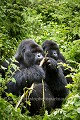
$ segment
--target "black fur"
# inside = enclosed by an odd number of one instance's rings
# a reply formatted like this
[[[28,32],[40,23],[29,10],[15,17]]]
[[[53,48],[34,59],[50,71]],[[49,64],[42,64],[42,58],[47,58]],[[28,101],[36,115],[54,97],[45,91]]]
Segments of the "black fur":
[[[44,65],[43,64],[46,74],[45,81],[49,87],[51,92],[52,92],[53,96],[54,96],[56,103],[55,102],[56,106],[54,107],[61,107],[62,102],[64,99],[68,94],[68,90],[65,86],[67,85],[67,83],[66,79],[64,75],[61,67],[58,67],[57,61],[52,58],[48,57],[47,57],[45,62]]]
[[[52,109],[54,109],[56,104],[55,105],[55,100],[54,96],[50,90],[49,86],[45,83],[47,82],[44,82],[44,103],[43,100],[43,87],[42,83],[36,85],[33,90],[32,94],[30,95],[31,107],[30,105],[29,110],[33,116],[33,114],[39,114],[40,112],[40,110],[41,112],[41,114],[44,109],[42,111],[41,110],[41,108],[44,108],[45,105],[45,109],[48,110],[49,113],[51,110]]]

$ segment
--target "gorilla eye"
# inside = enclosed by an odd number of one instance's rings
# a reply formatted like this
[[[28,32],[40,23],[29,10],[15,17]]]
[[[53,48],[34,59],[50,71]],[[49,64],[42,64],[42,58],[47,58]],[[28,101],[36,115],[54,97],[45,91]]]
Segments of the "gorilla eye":
[[[42,54],[38,53],[38,57],[42,56],[40,55]]]
[[[58,54],[55,52],[53,52],[53,54]]]
[[[58,55],[56,51],[54,49],[53,51],[53,55],[56,56]]]

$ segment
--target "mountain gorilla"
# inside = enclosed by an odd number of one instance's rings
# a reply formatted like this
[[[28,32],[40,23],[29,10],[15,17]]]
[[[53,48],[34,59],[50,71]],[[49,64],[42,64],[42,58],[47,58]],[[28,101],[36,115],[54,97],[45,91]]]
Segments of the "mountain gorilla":
[[[44,59],[46,59],[43,65],[44,71],[45,69],[45,75],[46,73],[45,77],[45,81],[49,87],[50,89],[50,90],[54,96],[55,100],[55,107],[61,107],[62,102],[64,98],[68,95],[69,91],[68,90],[65,86],[67,85],[67,81],[63,73],[62,67],[59,67],[58,64],[58,60],[60,60],[64,62],[65,62],[65,60],[63,56],[60,52],[58,47],[57,44],[51,41],[45,41],[42,46],[44,51],[49,52],[46,54],[46,58]]]
[[[39,45],[32,40],[30,39],[26,39],[28,40],[23,40],[20,44],[17,51],[15,55],[15,58],[18,62],[19,63],[15,62],[13,63],[15,64],[20,68],[14,72],[14,70],[12,67],[12,72],[14,73],[13,76],[14,79],[15,77],[16,82],[10,81],[8,82],[6,86],[7,86],[7,89],[4,91],[8,93],[13,93],[13,94],[18,96],[22,95],[24,91],[22,90],[26,87],[31,87],[32,83],[35,83],[34,87],[32,91],[32,94],[30,96],[31,106],[29,108],[29,112],[30,110],[31,114],[38,114],[40,109],[42,106],[43,93],[42,92],[43,90],[42,79],[45,79],[45,72],[41,66],[39,66],[40,62],[43,58],[44,56],[42,48],[41,49]],[[53,95],[49,89],[49,88],[45,81],[44,84],[45,100],[45,106],[47,110],[51,110],[51,108],[54,108],[55,104],[54,96]],[[8,69],[8,65],[5,61],[2,65]],[[2,77],[6,78],[5,77],[5,73],[2,69]],[[4,93],[3,94],[4,96]]]
[[[61,63],[66,63],[66,61],[64,57],[60,52],[58,45],[54,42],[50,40],[46,40],[42,45],[43,50],[46,52],[47,52],[47,57],[50,57],[56,60],[57,62],[58,63],[63,62]],[[67,68],[67,70],[62,64],[61,68],[62,67],[63,72],[65,76],[71,73],[71,69]],[[72,83],[72,78],[70,77],[65,78],[67,79],[67,83]]]
[[[14,64],[17,64],[19,68],[19,70],[15,71],[14,76],[13,74],[14,79],[15,77],[16,83],[11,81],[7,84],[7,90],[5,91],[10,92],[16,95],[21,95],[23,92],[23,88],[26,87],[30,87],[34,81],[37,83],[41,83],[42,79],[44,79],[45,75],[45,73],[43,69],[41,69],[43,68],[39,66],[40,61],[43,59],[43,52],[41,48],[32,40],[25,40],[23,41],[22,41],[18,48],[18,49],[15,55],[15,59],[18,61],[18,65],[17,63]],[[8,65],[7,63],[3,63],[4,68],[6,66],[8,69]]]

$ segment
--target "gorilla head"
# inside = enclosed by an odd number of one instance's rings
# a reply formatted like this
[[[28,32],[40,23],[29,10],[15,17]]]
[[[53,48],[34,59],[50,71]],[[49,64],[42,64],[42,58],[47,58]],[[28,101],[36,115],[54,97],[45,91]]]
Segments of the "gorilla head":
[[[61,54],[58,46],[56,43],[50,40],[46,40],[42,45],[43,50],[46,52],[47,52],[47,57],[50,57],[56,60],[61,60],[61,61],[66,63],[64,56]]]
[[[21,63],[25,66],[27,67],[32,65],[35,64],[39,64],[40,62],[43,58],[43,54],[42,47],[41,49],[37,43],[34,43],[36,42],[30,39],[25,39],[27,40],[23,40],[19,46],[15,56],[15,59]]]
[[[49,40],[47,40],[43,43],[42,47],[45,52],[49,52],[47,54],[48,57],[51,57],[57,60],[59,55],[59,49],[58,45],[54,42]]]

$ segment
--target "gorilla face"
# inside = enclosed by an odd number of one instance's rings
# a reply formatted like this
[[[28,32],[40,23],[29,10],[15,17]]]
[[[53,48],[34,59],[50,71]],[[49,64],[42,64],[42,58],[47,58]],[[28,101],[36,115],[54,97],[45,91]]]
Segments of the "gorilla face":
[[[53,59],[58,60],[58,54],[56,50],[50,50],[46,53],[48,53],[47,56],[48,57],[55,58]]]
[[[43,50],[47,53],[47,57],[51,57],[56,60],[58,60],[59,54],[59,49],[58,45],[54,42],[49,40],[46,40],[43,44],[42,46]]]
[[[18,50],[15,56],[16,60],[18,60],[18,61],[23,63],[25,65],[23,66],[30,67],[31,65],[38,64],[39,64],[41,60],[42,60],[44,55],[43,52],[42,48],[40,48],[40,46],[36,43],[35,42],[35,41],[29,39],[27,40],[22,41],[20,45],[19,46]]]

